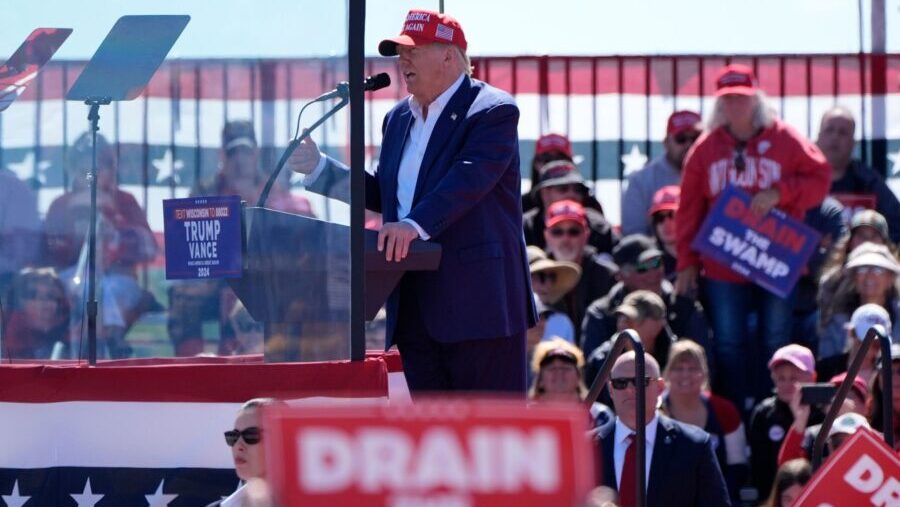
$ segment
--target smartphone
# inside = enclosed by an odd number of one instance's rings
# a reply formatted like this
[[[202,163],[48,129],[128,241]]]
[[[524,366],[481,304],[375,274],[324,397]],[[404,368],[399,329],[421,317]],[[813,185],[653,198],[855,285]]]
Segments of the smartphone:
[[[803,384],[800,386],[801,394],[801,404],[812,406],[821,406],[830,403],[837,391],[837,387],[829,383],[812,383],[810,384]]]

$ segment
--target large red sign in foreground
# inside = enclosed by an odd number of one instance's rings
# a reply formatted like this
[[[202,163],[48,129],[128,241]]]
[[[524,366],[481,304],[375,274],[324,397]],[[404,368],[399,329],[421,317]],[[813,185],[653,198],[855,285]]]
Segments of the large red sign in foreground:
[[[312,507],[355,506],[414,507],[563,507],[579,505],[596,482],[594,446],[586,435],[588,418],[580,405],[527,407],[522,402],[435,400],[403,406],[317,406],[275,407],[265,412],[267,470],[279,504]]]
[[[896,507],[900,506],[900,461],[896,452],[890,449],[878,435],[869,430],[861,429],[843,444],[834,455],[830,457],[818,471],[795,502],[792,507],[834,507],[851,506],[856,507],[875,506]]]

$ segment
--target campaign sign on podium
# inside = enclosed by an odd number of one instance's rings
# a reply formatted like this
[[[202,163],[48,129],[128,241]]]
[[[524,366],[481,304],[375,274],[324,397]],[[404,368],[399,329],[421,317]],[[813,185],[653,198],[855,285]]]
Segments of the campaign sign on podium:
[[[163,200],[166,265],[166,279],[233,278],[240,277],[242,273],[242,243],[241,200],[239,196],[211,196]]]
[[[775,209],[762,216],[756,216],[750,209],[751,196],[745,192],[729,185],[721,193],[693,241],[692,248],[743,276],[776,295],[783,298],[790,294],[809,258],[819,243],[821,236],[815,230]]]
[[[450,506],[455,507],[579,507],[595,483],[594,446],[587,434],[587,419],[583,407],[575,404],[526,407],[522,402],[487,400],[436,399],[409,405],[310,405],[264,408],[263,421],[267,476],[275,492],[277,505],[300,505],[307,507],[359,506],[378,507]]]
[[[895,452],[887,446],[880,436],[867,429],[861,429],[842,444],[838,451],[832,455],[816,473],[794,503],[792,507],[891,506],[900,505],[900,460]]]

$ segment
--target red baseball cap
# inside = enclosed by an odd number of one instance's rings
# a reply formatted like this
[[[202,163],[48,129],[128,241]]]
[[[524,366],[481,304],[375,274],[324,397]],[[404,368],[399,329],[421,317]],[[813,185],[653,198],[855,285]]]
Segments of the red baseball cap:
[[[720,71],[716,81],[716,96],[720,96],[732,94],[751,96],[756,94],[757,89],[756,78],[752,70],[749,66],[738,64],[732,64],[726,66]]]
[[[699,114],[695,112],[686,110],[680,110],[672,113],[668,119],[667,126],[667,135],[671,136],[686,131],[690,130],[698,132],[702,130],[701,126],[702,120]]]
[[[557,152],[561,153],[571,160],[573,159],[573,153],[570,140],[564,135],[552,133],[548,133],[539,137],[536,143],[534,156],[538,156],[546,153]]]
[[[869,396],[867,383],[863,378],[857,375],[853,380],[851,387],[863,400],[867,400]],[[847,372],[843,372],[831,378],[828,382],[838,387],[843,383],[847,375]]]
[[[409,11],[399,36],[382,40],[379,44],[379,53],[384,56],[397,56],[397,45],[410,46],[419,46],[434,43],[450,44],[458,47],[465,52],[467,48],[467,43],[461,26],[457,20],[449,15],[433,11],[413,9]]]
[[[661,211],[677,211],[680,201],[680,187],[676,185],[670,185],[661,188],[654,193],[651,206],[647,215],[652,215]]]
[[[584,208],[580,203],[570,200],[563,200],[554,203],[547,209],[545,222],[547,229],[563,221],[574,221],[579,223],[584,227],[588,226]]]

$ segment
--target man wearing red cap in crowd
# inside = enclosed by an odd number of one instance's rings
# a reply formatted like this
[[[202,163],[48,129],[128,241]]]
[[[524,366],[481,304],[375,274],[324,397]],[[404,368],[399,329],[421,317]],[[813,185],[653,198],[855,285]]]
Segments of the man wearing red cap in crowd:
[[[663,260],[666,278],[674,282],[676,270],[676,260],[677,256],[675,223],[674,216],[678,209],[680,200],[680,187],[676,185],[670,185],[661,188],[654,193],[648,215],[658,247],[663,253]]]
[[[708,312],[713,329],[715,354],[719,373],[713,388],[728,398],[745,413],[771,389],[761,362],[747,362],[750,351],[760,349],[762,357],[769,357],[780,347],[790,342],[794,295],[783,299],[754,284],[724,265],[696,253],[690,245],[723,188],[732,185],[752,195],[750,207],[753,214],[761,216],[776,208],[801,221],[807,210],[819,205],[827,193],[830,182],[830,170],[824,157],[817,147],[775,116],[758,88],[752,68],[735,64],[724,67],[716,80],[717,96],[709,129],[694,145],[686,157],[681,185],[681,200],[676,218],[677,242],[677,267],[676,290],[681,294],[694,294],[702,270],[704,304]],[[751,337],[747,323],[750,314],[757,315],[757,335]]]
[[[606,295],[616,282],[615,275],[617,270],[615,264],[597,252],[588,242],[590,234],[585,208],[579,203],[571,200],[557,201],[548,207],[546,218],[546,226],[544,233],[549,257],[555,260],[572,262],[581,266],[582,274],[577,285],[563,299],[566,311],[576,327],[576,343],[580,345],[581,323],[588,306],[593,301]]]
[[[663,141],[664,153],[639,170],[629,175],[627,181],[627,186],[621,201],[621,229],[623,236],[637,233],[644,234],[652,234],[651,224],[647,221],[647,211],[650,207],[653,196],[660,188],[670,185],[680,185],[683,162],[689,149],[700,135],[702,128],[700,115],[692,111],[683,110],[672,113],[668,119],[666,136]]]
[[[575,164],[567,160],[560,160],[546,163],[540,170],[540,180],[532,186],[532,192],[538,205],[523,214],[523,228],[526,244],[546,248],[545,233],[546,211],[552,204],[565,200],[575,201],[583,206],[589,231],[588,244],[602,254],[609,254],[618,241],[618,236],[603,215],[599,205],[590,194],[589,190]]]
[[[407,272],[386,303],[386,346],[398,345],[407,382],[412,392],[461,390],[525,392],[525,334],[536,321],[524,240],[522,235],[521,186],[517,130],[519,111],[510,95],[470,77],[471,68],[466,54],[467,44],[461,25],[451,16],[430,11],[411,10],[398,37],[382,40],[378,51],[385,56],[399,55],[398,69],[410,97],[400,101],[385,117],[378,169],[374,175],[366,174],[366,207],[383,213],[384,223],[379,232],[378,247],[390,262],[404,259],[414,238],[441,244],[442,260],[436,272]],[[334,183],[347,177],[347,169],[325,155],[308,139],[288,159],[293,170],[307,175],[303,181],[311,190],[326,194],[334,193]]]

